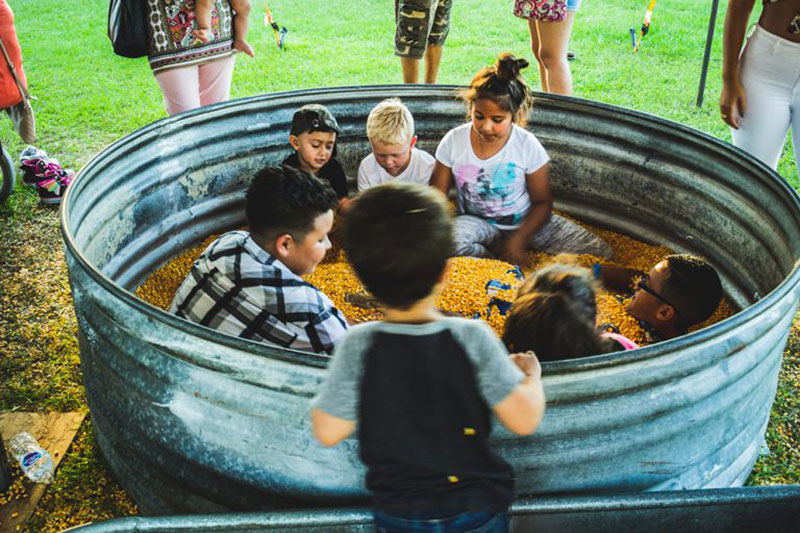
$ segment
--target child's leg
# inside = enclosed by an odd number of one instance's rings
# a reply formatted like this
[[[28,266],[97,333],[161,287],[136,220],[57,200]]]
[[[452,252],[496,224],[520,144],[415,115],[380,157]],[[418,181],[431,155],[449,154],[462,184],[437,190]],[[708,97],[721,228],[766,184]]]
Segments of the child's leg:
[[[228,100],[230,95],[230,88],[233,70],[235,63],[235,55],[200,64],[198,68],[199,88],[199,97],[200,105],[208,105]]]
[[[234,19],[234,48],[247,54],[253,58],[254,52],[252,47],[246,40],[249,23],[249,15],[251,8],[251,4],[250,0],[228,0],[235,14]]]
[[[487,257],[492,258],[496,256],[489,249],[494,245],[501,236],[501,232],[493,225],[481,218],[469,215],[462,215],[455,217],[453,224],[453,232],[455,247],[454,255],[459,256]]]
[[[427,41],[427,46],[425,54],[425,83],[435,83],[437,77],[444,44],[450,29],[450,16],[452,5],[452,0],[438,0],[435,11],[432,17],[431,25]]]
[[[557,214],[553,214],[548,222],[543,226],[531,237],[529,244],[532,248],[552,254],[562,253],[589,254],[610,259],[613,255],[613,250],[608,243],[588,230]]]
[[[575,11],[568,11],[566,20],[557,22],[537,21],[536,27],[538,31],[539,53],[537,59],[546,72],[546,80],[547,92],[568,95],[572,94],[572,80],[570,68],[567,59],[567,50],[575,16]]]
[[[155,76],[161,88],[167,113],[171,115],[199,107],[201,105],[199,93],[198,68],[197,64],[189,66],[172,68],[158,72]]]
[[[533,19],[528,20],[531,48],[537,63],[540,76],[540,80],[541,90],[544,92],[548,92],[547,81],[547,72],[541,59],[540,52],[540,45],[537,26],[537,21]]]

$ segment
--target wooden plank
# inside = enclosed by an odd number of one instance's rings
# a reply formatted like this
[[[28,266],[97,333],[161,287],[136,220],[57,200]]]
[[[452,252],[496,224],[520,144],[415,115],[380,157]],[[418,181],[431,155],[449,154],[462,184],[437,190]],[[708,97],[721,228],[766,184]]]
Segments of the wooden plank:
[[[55,467],[60,463],[85,417],[85,413],[75,412],[67,413],[0,412],[0,433],[8,450],[8,441],[13,435],[24,431],[32,434],[43,448],[52,455]],[[0,507],[0,533],[15,532],[30,516],[47,488],[46,484],[33,482],[25,478],[22,485],[22,496],[8,502]],[[10,457],[9,462],[16,461]]]

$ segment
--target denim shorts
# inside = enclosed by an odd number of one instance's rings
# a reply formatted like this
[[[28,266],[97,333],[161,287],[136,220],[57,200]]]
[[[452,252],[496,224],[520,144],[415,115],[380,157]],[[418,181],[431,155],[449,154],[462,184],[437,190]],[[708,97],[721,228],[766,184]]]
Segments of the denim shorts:
[[[581,0],[567,0],[567,11],[572,11],[577,12],[579,9],[581,4]]]

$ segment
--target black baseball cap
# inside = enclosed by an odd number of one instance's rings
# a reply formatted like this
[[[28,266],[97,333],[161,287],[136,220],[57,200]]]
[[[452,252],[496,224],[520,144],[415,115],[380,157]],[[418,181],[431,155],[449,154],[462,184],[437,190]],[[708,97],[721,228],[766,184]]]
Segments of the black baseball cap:
[[[290,134],[295,136],[306,132],[322,131],[325,132],[332,131],[338,134],[343,133],[335,118],[325,106],[318,104],[309,104],[300,108],[293,116],[291,127]]]

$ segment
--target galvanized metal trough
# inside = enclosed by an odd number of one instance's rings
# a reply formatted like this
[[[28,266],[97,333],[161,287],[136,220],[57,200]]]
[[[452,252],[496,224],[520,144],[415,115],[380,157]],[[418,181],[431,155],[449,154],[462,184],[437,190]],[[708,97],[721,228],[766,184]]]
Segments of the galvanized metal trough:
[[[648,493],[541,497],[520,499],[512,508],[511,531],[523,533],[534,531],[538,533],[616,533],[631,532],[698,533],[768,531],[772,533],[797,532],[797,515],[800,511],[800,485]],[[360,532],[373,532],[371,510],[363,508],[345,509],[289,511],[260,513],[238,513],[160,517],[129,517],[74,528],[67,531],[81,533],[199,533],[203,532],[228,533],[275,531],[300,531],[309,533]]]
[[[338,153],[350,175],[369,148],[365,136],[366,115],[379,100],[399,95],[414,113],[421,147],[431,152],[447,130],[464,121],[465,111],[450,87],[376,86],[280,93],[236,101],[158,121],[111,145],[84,167],[63,201],[62,228],[79,329],[83,375],[97,439],[113,471],[144,512],[153,514],[342,505],[365,501],[362,471],[354,439],[327,450],[312,439],[308,419],[309,402],[323,378],[328,357],[273,348],[230,337],[171,316],[136,298],[131,291],[157,267],[204,236],[243,225],[243,194],[254,171],[285,158],[290,119],[297,107],[314,101],[329,106],[343,127]],[[518,495],[561,492],[670,490],[738,486],[747,478],[762,444],[785,342],[798,300],[800,241],[800,205],[796,193],[766,166],[721,141],[681,125],[641,113],[579,99],[540,95],[530,124],[551,155],[553,184],[558,208],[583,220],[646,240],[705,255],[722,274],[727,296],[743,309],[733,317],[693,334],[633,351],[543,365],[549,412],[534,438],[518,438],[497,426],[492,444],[516,469]]]

